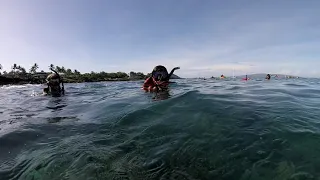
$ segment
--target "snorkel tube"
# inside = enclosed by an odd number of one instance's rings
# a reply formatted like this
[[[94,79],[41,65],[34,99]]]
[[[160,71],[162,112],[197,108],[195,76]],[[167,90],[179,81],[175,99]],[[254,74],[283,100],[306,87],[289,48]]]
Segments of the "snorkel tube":
[[[176,67],[172,69],[168,77],[168,81],[172,75],[173,75],[174,71],[180,69],[180,67]]]
[[[168,87],[169,81],[175,70],[181,69],[179,68],[181,67],[176,67],[172,69],[170,73],[171,74],[166,75],[168,76],[163,79],[163,78],[161,75],[160,78],[158,81],[155,81],[156,86],[159,90],[163,90],[162,89],[161,87],[165,87],[166,89],[167,85]]]
[[[173,74],[175,70],[180,69],[180,67],[176,67],[171,70],[170,74],[168,74],[168,72],[166,68],[164,66],[160,65],[158,66],[156,66],[151,73],[151,77],[153,78],[157,81],[169,81],[169,80]]]

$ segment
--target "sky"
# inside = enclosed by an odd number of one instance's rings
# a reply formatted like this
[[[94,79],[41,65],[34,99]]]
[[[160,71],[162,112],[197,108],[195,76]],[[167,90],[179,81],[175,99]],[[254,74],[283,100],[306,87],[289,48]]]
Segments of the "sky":
[[[123,71],[128,73],[132,71],[147,73],[152,71],[153,67],[157,65],[165,65],[169,71],[178,65],[181,69],[174,74],[184,77],[207,77],[223,75],[234,75],[257,73],[274,73],[295,75],[307,77],[320,77],[320,0],[209,0],[80,0],[0,0],[0,63],[7,72],[15,63],[29,69],[35,62],[40,66],[39,70],[48,71],[48,66],[52,64],[78,70],[82,72],[100,71],[111,72]]]

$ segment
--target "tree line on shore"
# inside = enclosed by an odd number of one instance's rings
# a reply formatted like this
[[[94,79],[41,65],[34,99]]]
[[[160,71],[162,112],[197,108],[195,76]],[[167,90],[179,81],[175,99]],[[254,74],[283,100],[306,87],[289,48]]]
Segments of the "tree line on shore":
[[[87,82],[110,81],[120,81],[137,80],[146,79],[150,74],[145,75],[141,72],[131,72],[128,74],[124,72],[114,72],[108,73],[103,71],[101,72],[95,72],[91,71],[90,73],[82,73],[75,69],[73,70],[66,68],[62,66],[57,66],[50,64],[48,68],[53,69],[63,76],[64,82]],[[25,68],[19,65],[15,64],[11,67],[11,71],[9,72],[3,71],[1,74],[1,70],[4,69],[0,63],[0,74],[2,77],[18,79],[38,83],[43,83],[46,77],[50,72],[46,72],[42,70],[38,72],[39,67],[36,62],[27,72]]]

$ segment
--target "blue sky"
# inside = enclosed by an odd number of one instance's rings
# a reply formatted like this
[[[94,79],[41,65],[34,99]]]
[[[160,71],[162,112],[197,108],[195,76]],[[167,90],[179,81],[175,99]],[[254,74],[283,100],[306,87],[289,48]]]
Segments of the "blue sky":
[[[238,74],[263,72],[268,73],[283,73],[311,77],[320,77],[320,0],[290,0],[285,1],[273,0],[215,0],[120,0],[0,0],[0,62],[7,71],[14,62],[29,69],[35,62],[39,64],[40,69],[48,70],[48,65],[52,64],[78,70],[82,72],[99,71],[113,72],[120,71],[128,72],[133,71],[150,72],[155,65],[164,64],[169,70],[177,65],[182,68],[175,73],[184,77],[231,75],[233,70]]]

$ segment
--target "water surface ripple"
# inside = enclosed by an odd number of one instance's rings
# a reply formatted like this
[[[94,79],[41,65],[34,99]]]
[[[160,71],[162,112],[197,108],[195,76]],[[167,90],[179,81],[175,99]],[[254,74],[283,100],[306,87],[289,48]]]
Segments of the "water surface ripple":
[[[231,180],[249,180],[316,179],[320,178],[320,82],[316,79],[283,80],[265,81],[233,81],[184,79],[172,84],[168,93],[152,94],[143,92],[140,88],[142,82],[114,82],[66,84],[66,97],[47,97],[38,95],[42,87],[38,85],[8,86],[0,87],[0,179],[45,180],[59,180],[63,179],[80,180],[96,180],[100,179],[123,180],[141,179],[160,180],[210,180],[214,179]]]

